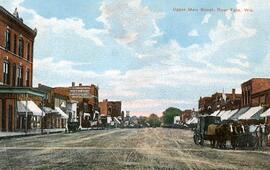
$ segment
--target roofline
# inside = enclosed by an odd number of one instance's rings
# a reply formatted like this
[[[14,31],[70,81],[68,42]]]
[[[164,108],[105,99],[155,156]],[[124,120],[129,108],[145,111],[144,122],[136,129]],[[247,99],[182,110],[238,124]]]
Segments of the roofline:
[[[2,6],[0,4],[0,12],[2,12],[6,15],[8,16],[15,22],[19,25],[26,29],[28,31],[32,34],[33,34],[34,38],[36,37],[37,33],[36,31],[35,31],[31,28],[25,24],[13,15],[7,10]]]

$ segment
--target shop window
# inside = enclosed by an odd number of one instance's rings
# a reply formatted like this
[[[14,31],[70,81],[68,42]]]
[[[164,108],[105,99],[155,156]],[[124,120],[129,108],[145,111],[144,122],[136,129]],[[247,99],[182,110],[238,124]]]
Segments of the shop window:
[[[21,57],[23,57],[24,49],[24,44],[23,39],[21,36],[19,39],[19,51],[18,55]]]
[[[10,76],[9,69],[9,62],[8,61],[4,61],[3,64],[3,83],[5,84],[9,84],[9,74]]]
[[[10,50],[10,32],[7,28],[5,35],[5,46],[6,50]]]

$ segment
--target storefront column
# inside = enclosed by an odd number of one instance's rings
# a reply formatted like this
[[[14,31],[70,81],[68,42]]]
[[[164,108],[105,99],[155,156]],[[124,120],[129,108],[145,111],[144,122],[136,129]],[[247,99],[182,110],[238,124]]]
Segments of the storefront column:
[[[26,106],[25,119],[25,133],[27,133],[28,127],[28,94],[26,94]]]

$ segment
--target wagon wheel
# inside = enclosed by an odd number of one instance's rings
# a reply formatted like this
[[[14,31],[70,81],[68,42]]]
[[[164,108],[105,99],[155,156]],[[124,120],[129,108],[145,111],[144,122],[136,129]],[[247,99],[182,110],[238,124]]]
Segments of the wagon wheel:
[[[198,134],[194,134],[193,137],[194,143],[197,145],[199,145],[199,139]]]
[[[203,146],[204,144],[204,140],[202,136],[203,135],[200,135],[199,142],[199,144]]]

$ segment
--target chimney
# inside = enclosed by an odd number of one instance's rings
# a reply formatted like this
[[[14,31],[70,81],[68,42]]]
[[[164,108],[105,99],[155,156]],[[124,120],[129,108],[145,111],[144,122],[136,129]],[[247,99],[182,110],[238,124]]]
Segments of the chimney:
[[[236,99],[236,95],[235,91],[237,90],[233,89],[232,90],[232,100],[234,101]]]
[[[75,82],[72,82],[72,87],[76,86],[75,85]]]

